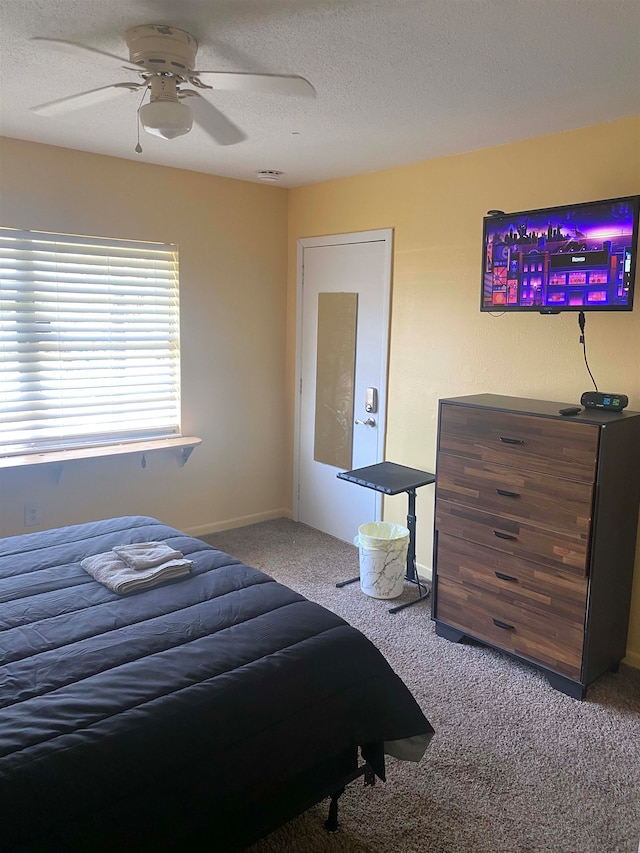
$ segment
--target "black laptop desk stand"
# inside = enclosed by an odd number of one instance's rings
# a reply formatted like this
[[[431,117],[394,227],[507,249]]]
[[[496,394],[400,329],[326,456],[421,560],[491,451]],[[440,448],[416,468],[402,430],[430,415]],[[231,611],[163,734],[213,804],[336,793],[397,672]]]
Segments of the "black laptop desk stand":
[[[406,565],[405,580],[418,586],[418,599],[389,608],[389,613],[395,613],[428,597],[430,591],[419,578],[416,568],[416,489],[435,482],[435,474],[391,462],[384,462],[337,474],[338,478],[390,495],[394,495],[404,492],[408,493],[408,504],[407,525],[409,536]],[[339,588],[360,580],[360,576],[335,584]]]

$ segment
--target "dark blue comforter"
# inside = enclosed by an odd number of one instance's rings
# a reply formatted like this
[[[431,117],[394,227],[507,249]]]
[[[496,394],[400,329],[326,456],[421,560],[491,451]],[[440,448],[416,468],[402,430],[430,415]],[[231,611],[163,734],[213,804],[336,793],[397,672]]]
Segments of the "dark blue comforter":
[[[125,517],[0,540],[0,849],[71,849],[75,837],[78,850],[102,838],[107,849],[162,849],[159,840],[146,847],[153,833],[179,848],[186,824],[214,826],[206,849],[228,849],[261,833],[265,803],[280,803],[311,782],[317,769],[354,763],[357,747],[379,761],[382,742],[433,733],[414,699],[377,650],[362,634],[332,613],[228,555],[151,518]],[[191,575],[151,589],[119,597],[82,571],[80,560],[119,544],[163,540],[193,561]]]

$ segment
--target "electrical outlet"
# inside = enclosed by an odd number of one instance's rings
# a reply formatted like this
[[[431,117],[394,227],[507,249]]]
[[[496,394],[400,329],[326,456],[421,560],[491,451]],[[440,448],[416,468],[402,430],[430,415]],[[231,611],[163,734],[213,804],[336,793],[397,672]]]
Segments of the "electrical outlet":
[[[40,503],[26,503],[24,507],[24,527],[36,526],[42,523],[42,509]]]

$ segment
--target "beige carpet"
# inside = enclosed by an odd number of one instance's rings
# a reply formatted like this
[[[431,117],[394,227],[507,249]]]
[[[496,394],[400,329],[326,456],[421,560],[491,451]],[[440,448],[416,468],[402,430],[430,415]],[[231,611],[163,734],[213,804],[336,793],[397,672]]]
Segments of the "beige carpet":
[[[388,759],[388,781],[365,789],[359,779],[348,788],[340,802],[340,832],[329,836],[322,826],[328,807],[324,802],[249,849],[256,853],[485,853],[637,853],[640,836],[640,671],[622,665],[617,675],[605,675],[591,687],[584,702],[576,701],[552,689],[541,673],[499,653],[471,644],[454,644],[435,636],[428,603],[422,602],[392,616],[387,607],[415,596],[415,587],[409,585],[401,598],[387,603],[362,595],[358,583],[336,590],[335,582],[358,574],[358,549],[303,525],[281,519],[204,537],[207,541],[331,609],[362,631],[378,646],[413,693],[437,733],[419,765]]]

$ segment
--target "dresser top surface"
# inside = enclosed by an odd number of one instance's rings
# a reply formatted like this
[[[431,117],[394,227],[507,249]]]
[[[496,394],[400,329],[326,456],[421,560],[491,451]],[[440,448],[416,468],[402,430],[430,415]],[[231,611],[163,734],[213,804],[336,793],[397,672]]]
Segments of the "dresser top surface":
[[[619,411],[609,411],[593,408],[583,408],[579,414],[568,416],[561,415],[558,410],[577,404],[569,402],[558,402],[491,394],[476,394],[465,396],[441,399],[439,403],[449,403],[466,406],[488,408],[506,412],[537,415],[545,417],[554,417],[562,420],[602,424],[607,424],[630,418],[640,417],[640,412],[627,410]]]

